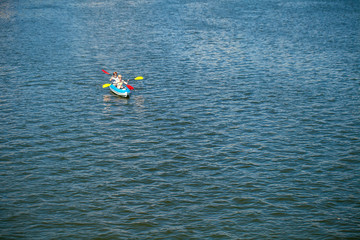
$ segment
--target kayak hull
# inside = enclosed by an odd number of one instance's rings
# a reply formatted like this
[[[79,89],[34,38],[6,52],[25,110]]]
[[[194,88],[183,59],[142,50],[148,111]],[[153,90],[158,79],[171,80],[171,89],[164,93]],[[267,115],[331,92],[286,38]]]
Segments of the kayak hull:
[[[111,92],[119,96],[123,97],[127,98],[125,97],[130,97],[131,93],[131,91],[128,87],[124,85],[125,88],[121,89],[119,89],[112,84],[109,87]]]

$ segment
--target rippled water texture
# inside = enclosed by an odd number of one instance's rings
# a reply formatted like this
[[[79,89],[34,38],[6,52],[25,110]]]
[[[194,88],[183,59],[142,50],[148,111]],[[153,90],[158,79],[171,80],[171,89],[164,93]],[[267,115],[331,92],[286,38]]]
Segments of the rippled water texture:
[[[5,0],[0,2],[0,239],[354,239],[360,239],[360,162],[360,3],[355,0],[273,0],[269,1],[229,0],[172,0],[74,1]],[[120,72],[127,79],[143,76],[144,80],[129,82],[136,89],[129,99],[119,98],[101,86],[109,80],[101,70]]]

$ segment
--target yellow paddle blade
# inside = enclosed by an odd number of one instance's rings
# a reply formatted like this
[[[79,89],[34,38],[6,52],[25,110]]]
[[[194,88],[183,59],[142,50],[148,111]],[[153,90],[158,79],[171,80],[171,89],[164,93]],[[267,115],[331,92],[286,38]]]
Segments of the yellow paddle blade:
[[[141,76],[139,76],[134,79],[135,80],[142,80],[144,78]]]
[[[105,84],[101,87],[105,88],[110,86],[112,84]]]

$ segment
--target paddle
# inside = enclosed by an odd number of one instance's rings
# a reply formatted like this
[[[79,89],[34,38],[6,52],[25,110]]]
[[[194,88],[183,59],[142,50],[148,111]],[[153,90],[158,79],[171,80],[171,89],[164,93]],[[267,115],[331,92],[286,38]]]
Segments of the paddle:
[[[144,78],[141,76],[134,78],[134,80],[141,80]],[[134,90],[134,88],[130,85],[127,84],[127,86],[130,90]],[[130,81],[129,79],[128,82]]]
[[[102,69],[102,71],[106,74],[111,75],[111,74]]]
[[[141,76],[137,76],[139,77],[134,78],[134,80],[141,80],[144,78]],[[134,90],[134,88],[132,86],[127,84],[127,86],[130,90]],[[103,87],[104,88],[108,87],[112,84],[104,84]],[[112,75],[109,73],[103,69],[102,70],[105,74]]]
[[[103,86],[101,87],[105,88],[110,86],[112,84],[103,84]],[[134,88],[130,85],[126,85],[130,90],[134,90]]]
[[[101,87],[105,88],[110,86],[112,84],[103,84],[103,86]],[[134,88],[130,85],[127,84],[126,86],[131,90],[134,90]],[[139,79],[134,79],[137,80],[141,80]]]

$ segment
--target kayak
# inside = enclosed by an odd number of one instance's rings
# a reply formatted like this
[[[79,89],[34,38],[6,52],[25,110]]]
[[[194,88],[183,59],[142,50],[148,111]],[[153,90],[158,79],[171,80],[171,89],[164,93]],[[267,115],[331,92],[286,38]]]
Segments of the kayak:
[[[131,93],[131,91],[124,83],[123,87],[125,88],[119,89],[112,84],[109,87],[111,91],[112,92],[117,95],[123,97],[130,97]]]

